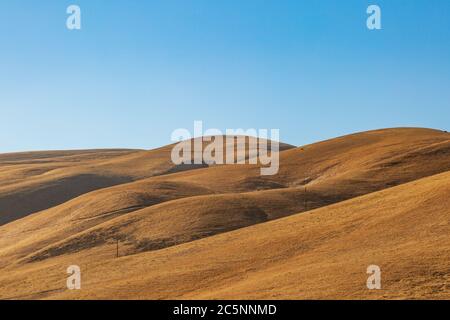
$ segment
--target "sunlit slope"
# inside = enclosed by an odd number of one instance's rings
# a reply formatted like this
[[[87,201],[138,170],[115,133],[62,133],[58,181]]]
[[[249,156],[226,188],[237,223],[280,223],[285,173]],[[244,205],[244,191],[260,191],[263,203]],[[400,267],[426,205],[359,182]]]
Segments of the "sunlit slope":
[[[108,160],[138,152],[138,150],[104,149],[106,150],[84,150],[62,151],[50,151],[28,152],[0,154],[0,166],[1,188],[5,187],[41,176],[58,169],[65,170],[69,170],[80,165],[80,163],[89,163],[101,160]]]
[[[10,268],[4,268],[0,276],[0,298],[6,298],[123,299],[216,298],[246,299],[250,298],[281,299],[317,298],[321,299],[356,298],[368,299],[377,298],[450,298],[450,196],[450,173],[447,172],[315,210],[217,235],[164,249],[116,258],[114,243],[106,247],[94,247],[85,251]],[[65,290],[65,269],[72,264],[78,264],[82,269],[82,291]],[[382,273],[382,290],[371,290],[366,287],[367,267],[373,264],[380,266]]]
[[[93,190],[133,180],[131,174],[121,170],[105,169],[114,167],[114,161],[120,162],[124,159],[135,159],[143,155],[146,151],[128,150],[94,150],[92,151],[48,152],[37,152],[0,155],[0,179],[2,183],[0,187],[0,225],[18,219],[31,213],[45,209],[64,202],[72,198]]]
[[[168,175],[164,175],[89,193],[59,206],[0,228],[0,261],[14,263],[25,263],[83,251],[93,247],[109,246],[119,239],[123,254],[130,254],[167,247],[320,207],[433,174],[450,170],[450,152],[449,134],[440,131],[423,129],[391,129],[367,132],[343,137],[299,148],[281,152],[280,172],[277,176],[261,177],[259,167],[244,165],[225,165]]]
[[[16,220],[29,214],[49,208],[91,191],[155,176],[205,167],[209,166],[205,164],[196,164],[176,165],[171,161],[172,144],[161,148],[148,151],[136,150],[95,150],[35,152],[8,154],[0,154],[0,214],[0,225]],[[252,144],[253,141],[259,142],[257,138],[248,138],[244,143],[244,149],[250,145],[253,151],[257,144]],[[287,144],[280,143],[280,150],[286,150],[294,147]],[[223,144],[228,145],[225,138]],[[194,139],[190,143],[194,146]],[[210,142],[205,142],[206,147]],[[246,156],[250,156],[247,151]]]
[[[277,175],[269,176],[261,176],[259,166],[222,166],[170,176],[167,179],[201,184],[209,188],[223,192],[249,191],[308,185],[317,185],[324,181],[328,184],[334,181],[339,189],[342,181],[348,182],[353,192],[361,194],[410,181],[415,179],[450,170],[450,133],[438,130],[415,128],[397,128],[371,131],[353,134],[285,151],[280,154],[280,168]]]

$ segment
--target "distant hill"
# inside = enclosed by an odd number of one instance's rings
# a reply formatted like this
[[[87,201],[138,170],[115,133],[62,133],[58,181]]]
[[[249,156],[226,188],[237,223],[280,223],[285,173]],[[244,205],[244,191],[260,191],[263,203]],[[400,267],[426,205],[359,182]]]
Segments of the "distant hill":
[[[128,150],[104,150],[57,152],[40,152],[0,155],[0,220],[0,298],[256,298],[361,298],[444,297],[450,295],[449,278],[445,276],[450,249],[448,237],[449,206],[450,134],[442,131],[416,128],[395,128],[358,133],[296,148],[282,143],[280,150],[280,169],[276,176],[260,176],[260,165],[207,165],[177,168],[169,159],[173,145],[150,151]],[[89,270],[82,292],[65,292],[65,265],[75,263]],[[370,263],[386,268],[385,291],[372,292],[365,289],[365,269]],[[24,278],[33,286],[20,286]],[[117,241],[121,258],[115,258]]]

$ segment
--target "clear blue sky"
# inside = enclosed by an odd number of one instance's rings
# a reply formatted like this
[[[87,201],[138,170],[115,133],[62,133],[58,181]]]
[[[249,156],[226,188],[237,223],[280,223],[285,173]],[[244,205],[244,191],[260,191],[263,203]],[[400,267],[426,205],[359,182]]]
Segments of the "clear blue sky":
[[[172,131],[177,128],[193,128],[193,120],[202,120],[207,128],[279,128],[281,141],[299,145],[358,131],[395,126],[416,126],[450,130],[450,1],[446,0],[311,0],[307,1],[295,0],[147,0],[1,0],[0,8],[0,152],[27,150],[115,147],[152,148],[169,143]],[[366,9],[369,4],[378,4],[382,10],[382,31],[369,31],[366,27]],[[71,4],[80,5],[82,12],[82,31],[66,30],[66,7]]]

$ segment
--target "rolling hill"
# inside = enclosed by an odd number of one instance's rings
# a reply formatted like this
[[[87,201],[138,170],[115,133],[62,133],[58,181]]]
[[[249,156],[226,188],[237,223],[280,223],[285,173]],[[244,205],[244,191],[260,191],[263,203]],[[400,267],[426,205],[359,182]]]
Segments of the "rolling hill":
[[[170,162],[170,146],[150,151],[128,150],[104,150],[31,153],[0,155],[0,179],[5,182],[0,189],[0,217],[4,219],[0,231],[0,298],[324,298],[450,298],[449,279],[450,257],[448,237],[449,206],[450,134],[436,129],[397,128],[358,133],[297,148],[284,144],[280,150],[280,167],[277,176],[260,176],[260,165],[206,165],[178,168]],[[83,290],[76,292],[65,291],[65,267],[76,263],[85,270]],[[383,269],[385,289],[376,292],[365,289],[365,268],[370,264],[379,264]],[[75,180],[86,175],[90,178],[86,185]],[[121,258],[115,257],[117,242]]]
[[[137,150],[92,150],[30,152],[6,154],[0,155],[0,179],[2,183],[0,187],[0,226],[33,213],[58,205],[91,191],[159,175],[207,167],[207,164],[176,165],[171,162],[171,152],[174,145],[170,145],[149,151]],[[254,142],[258,143],[259,139],[249,137],[245,142],[248,157]],[[285,150],[294,147],[290,145],[281,143],[280,150]],[[195,138],[189,142],[194,145]],[[210,141],[203,144],[208,145]]]

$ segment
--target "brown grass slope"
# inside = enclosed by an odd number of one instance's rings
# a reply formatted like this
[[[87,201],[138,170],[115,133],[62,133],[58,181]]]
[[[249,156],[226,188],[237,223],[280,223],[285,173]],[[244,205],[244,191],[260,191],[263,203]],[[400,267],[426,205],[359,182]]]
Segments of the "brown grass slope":
[[[86,192],[124,182],[131,181],[131,176],[119,172],[115,172],[100,169],[116,159],[135,157],[144,151],[130,150],[79,150],[81,151],[45,152],[38,152],[7,154],[0,155],[0,225],[13,221],[34,212],[54,206]]]
[[[244,299],[252,298],[277,299],[324,299],[435,298],[450,299],[450,196],[450,172],[447,172],[315,210],[160,250],[114,259],[114,246],[93,248],[73,254],[2,270],[0,277],[0,298],[127,299],[195,299],[199,298]],[[82,290],[70,291],[65,288],[66,267],[76,263],[82,268]],[[380,266],[382,271],[382,290],[370,290],[366,289],[367,267],[373,264]],[[109,255],[109,260],[98,259]]]
[[[148,151],[138,150],[92,150],[31,152],[7,154],[0,154],[0,226],[28,215],[60,204],[90,191],[164,174],[189,170],[208,166],[204,164],[196,165],[174,165],[171,160],[172,145]],[[286,150],[294,147],[287,144],[280,144],[280,150]],[[259,141],[254,138],[247,138],[246,147],[252,141]],[[190,140],[192,146],[194,140]]]
[[[279,175],[260,178],[258,166],[236,165],[219,166],[156,177],[93,192],[56,207],[0,228],[0,262],[0,266],[18,262],[23,263],[86,250],[92,247],[109,246],[119,238],[124,255],[150,250],[155,250],[286,216],[295,213],[313,209],[437,173],[450,170],[450,149],[449,134],[434,130],[405,128],[373,131],[352,135],[282,152]]]

